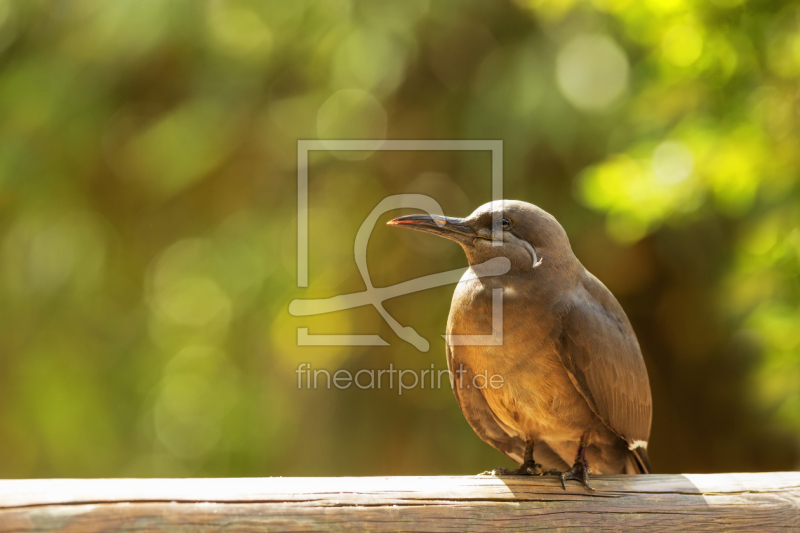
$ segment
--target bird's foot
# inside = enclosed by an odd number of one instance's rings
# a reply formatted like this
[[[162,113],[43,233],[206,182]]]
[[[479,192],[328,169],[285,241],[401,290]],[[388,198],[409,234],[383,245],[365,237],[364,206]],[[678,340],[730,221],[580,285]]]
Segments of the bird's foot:
[[[570,470],[563,472],[553,469],[543,472],[543,475],[555,475],[560,476],[563,489],[566,490],[566,481],[571,480],[582,482],[586,489],[592,491],[596,490],[589,485],[589,477],[590,469],[583,458],[579,456]]]
[[[513,475],[542,475],[542,465],[534,462],[535,461],[526,461],[517,469],[511,470],[504,468],[497,468],[491,471],[484,472],[483,475],[492,475],[496,476]]]
[[[477,475],[484,476],[497,476],[510,475],[515,472],[501,467],[499,467],[492,470],[485,471]]]
[[[535,462],[531,460],[532,461],[527,461],[521,465],[519,469],[515,470],[517,474],[530,475],[541,475],[542,471],[542,465]]]

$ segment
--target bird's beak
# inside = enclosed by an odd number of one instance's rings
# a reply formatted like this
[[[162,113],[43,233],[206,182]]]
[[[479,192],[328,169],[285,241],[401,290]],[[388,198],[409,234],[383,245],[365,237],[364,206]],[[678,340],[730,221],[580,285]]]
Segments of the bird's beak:
[[[407,215],[389,221],[387,224],[391,226],[401,226],[416,230],[435,234],[454,241],[466,243],[470,243],[478,236],[475,232],[467,223],[465,219],[440,216],[441,215]]]

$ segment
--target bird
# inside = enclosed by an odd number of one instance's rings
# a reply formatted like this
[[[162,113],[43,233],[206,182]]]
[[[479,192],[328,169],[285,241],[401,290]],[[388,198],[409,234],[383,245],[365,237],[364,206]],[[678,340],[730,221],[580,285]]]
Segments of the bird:
[[[493,469],[494,475],[559,475],[564,491],[568,480],[580,481],[590,491],[589,474],[652,474],[647,448],[652,420],[652,400],[647,370],[635,332],[623,308],[605,285],[582,265],[573,252],[567,233],[555,217],[534,204],[515,200],[498,200],[482,205],[465,219],[428,214],[407,215],[388,221],[389,225],[431,233],[462,245],[470,265],[453,293],[446,329],[446,357],[456,400],[467,421],[479,437],[520,465],[517,470]],[[502,288],[502,343],[475,344],[452,342],[456,335],[486,335],[493,332],[493,293]],[[497,256],[507,258],[511,266],[505,274],[479,278],[472,269]]]

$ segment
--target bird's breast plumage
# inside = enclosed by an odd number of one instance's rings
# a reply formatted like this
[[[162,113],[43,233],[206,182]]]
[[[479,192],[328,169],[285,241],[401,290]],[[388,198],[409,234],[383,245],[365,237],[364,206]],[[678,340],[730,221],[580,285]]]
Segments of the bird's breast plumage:
[[[574,389],[560,361],[556,348],[549,334],[553,327],[553,316],[548,310],[531,308],[529,299],[520,299],[516,293],[506,296],[507,290],[500,284],[484,280],[477,280],[459,285],[453,300],[448,323],[448,335],[485,335],[492,332],[492,289],[504,288],[502,323],[502,344],[493,346],[470,346],[458,345],[450,347],[451,358],[456,367],[463,365],[476,375],[498,376],[502,378],[503,387],[485,387],[480,391],[499,423],[511,433],[524,438],[564,437],[565,426],[571,426],[569,433],[580,436],[581,420],[591,415],[584,401],[574,393]]]

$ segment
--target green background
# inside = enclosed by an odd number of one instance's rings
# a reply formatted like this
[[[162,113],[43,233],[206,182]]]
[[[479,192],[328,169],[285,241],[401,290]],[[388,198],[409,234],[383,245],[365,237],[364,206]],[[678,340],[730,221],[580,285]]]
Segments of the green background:
[[[443,334],[453,285],[386,301],[391,315],[432,342],[425,353],[398,339],[371,307],[306,318],[288,314],[290,300],[364,290],[351,251],[358,226],[385,195],[412,192],[433,196],[447,215],[464,216],[491,198],[489,153],[430,152],[312,153],[309,175],[310,238],[309,289],[296,288],[296,183],[298,139],[498,139],[504,142],[504,196],[538,204],[563,222],[579,259],[617,295],[638,333],[650,374],[655,404],[650,456],[657,472],[763,471],[797,468],[800,460],[800,247],[798,173],[800,166],[800,7],[793,2],[736,0],[331,1],[0,0],[0,477],[468,474],[510,463],[471,432],[449,390],[298,390],[295,369],[303,362],[317,369],[445,368]],[[370,238],[369,263],[373,282],[380,287],[467,264],[457,244],[379,224]],[[381,334],[387,347],[297,347],[297,327],[316,333]]]

